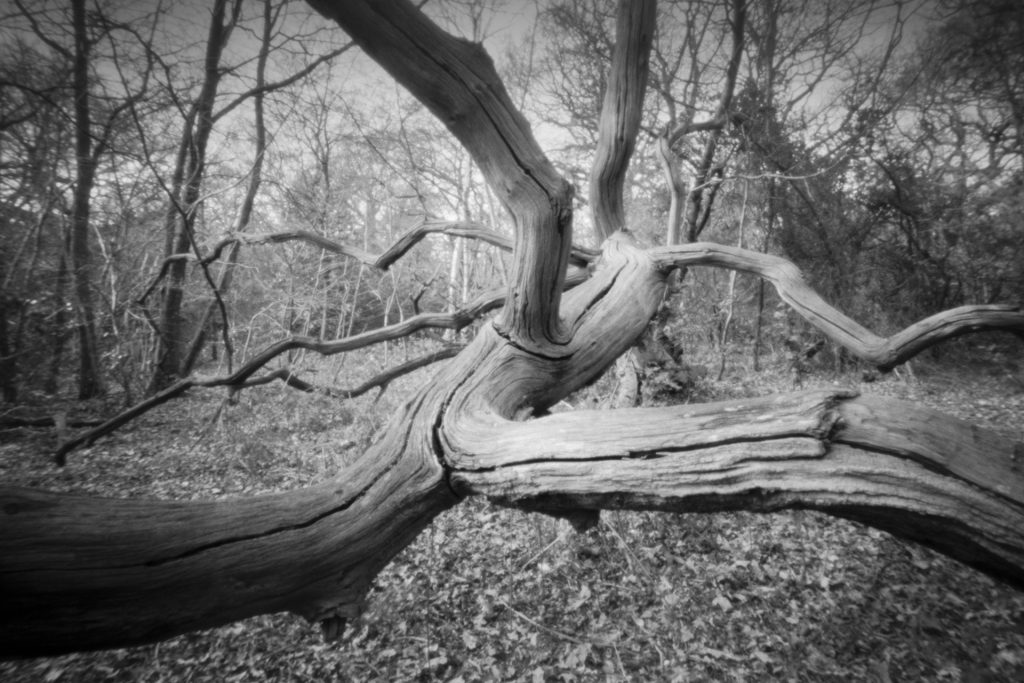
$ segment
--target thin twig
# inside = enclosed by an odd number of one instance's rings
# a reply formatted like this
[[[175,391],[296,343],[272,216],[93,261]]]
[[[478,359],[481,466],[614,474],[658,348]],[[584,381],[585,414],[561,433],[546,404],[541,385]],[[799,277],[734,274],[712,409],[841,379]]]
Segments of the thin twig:
[[[562,632],[544,625],[525,615],[509,605],[508,603],[502,600],[497,600],[498,604],[509,610],[512,614],[520,618],[534,626],[555,636],[576,644],[583,645],[588,643]]]

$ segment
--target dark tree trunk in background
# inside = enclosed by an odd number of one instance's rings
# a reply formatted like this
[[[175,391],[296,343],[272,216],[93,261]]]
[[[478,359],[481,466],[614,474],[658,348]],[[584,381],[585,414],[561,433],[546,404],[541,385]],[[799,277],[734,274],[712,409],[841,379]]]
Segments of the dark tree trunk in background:
[[[65,248],[58,261],[58,268],[56,276],[56,286],[53,297],[55,312],[50,328],[50,350],[49,359],[43,386],[45,392],[52,395],[57,393],[60,389],[60,381],[67,337],[68,323],[67,308],[65,304],[67,293],[70,287],[66,253]]]
[[[264,114],[264,88],[266,84],[265,74],[274,24],[271,0],[265,0],[262,43],[257,60],[256,81],[256,92],[254,96],[254,119],[255,153],[246,192],[233,232],[237,233],[245,230],[250,222],[262,179],[262,172],[267,145],[267,138]],[[228,247],[228,253],[222,262],[222,269],[217,280],[214,300],[205,306],[196,325],[196,331],[189,345],[181,371],[182,376],[190,373],[195,365],[204,345],[208,343],[215,344],[216,340],[210,338],[211,319],[216,315],[225,313],[217,310],[230,286],[234,269],[237,263],[241,247],[238,241]],[[226,318],[222,321],[225,340],[225,354],[230,366],[232,352]],[[216,349],[214,345],[212,358],[217,360]]]
[[[206,44],[203,85],[183,129],[165,225],[167,240],[166,256],[172,258],[165,274],[161,292],[157,356],[150,390],[155,392],[165,388],[187,373],[187,362],[192,334],[184,308],[184,297],[189,264],[184,257],[194,249],[194,230],[200,208],[200,198],[205,174],[207,148],[214,121],[213,112],[218,89],[222,74],[220,64],[222,54],[236,21],[241,5],[240,0],[215,0]],[[231,15],[227,11],[229,2],[234,2]]]
[[[13,403],[17,401],[18,397],[17,360],[13,352],[13,346],[10,341],[8,314],[15,308],[13,304],[4,294],[0,292],[0,395],[5,402]],[[4,274],[0,269],[0,280]]]
[[[96,325],[95,305],[93,301],[92,262],[90,243],[90,199],[95,180],[96,160],[91,125],[89,82],[89,66],[91,42],[87,32],[86,0],[71,0],[75,42],[74,63],[73,67],[75,123],[76,177],[71,221],[70,248],[71,276],[76,306],[75,330],[78,341],[79,360],[78,397],[82,400],[102,395],[104,390]]]

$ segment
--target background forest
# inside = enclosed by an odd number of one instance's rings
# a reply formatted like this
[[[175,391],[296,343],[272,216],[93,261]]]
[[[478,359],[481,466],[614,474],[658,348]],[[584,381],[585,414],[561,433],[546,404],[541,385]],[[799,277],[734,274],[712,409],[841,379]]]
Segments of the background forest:
[[[501,255],[476,241],[432,237],[384,273],[322,246],[317,239],[378,255],[407,230],[430,220],[477,225],[508,234],[505,216],[460,147],[434,119],[302,3],[13,3],[2,17],[0,144],[0,244],[2,392],[10,404],[40,395],[117,396],[126,404],[193,372],[217,373],[291,333],[333,340],[406,319],[420,311],[456,311],[503,279]],[[647,244],[703,239],[777,253],[796,261],[812,284],[838,307],[887,331],[956,304],[1019,301],[1024,291],[1019,216],[1024,148],[1021,11],[1013,2],[778,2],[750,6],[735,82],[727,76],[731,54],[730,2],[662,2],[639,147],[631,166],[626,209],[630,228]],[[586,228],[586,185],[613,36],[613,6],[583,0],[535,7],[533,3],[443,2],[427,8],[447,26],[490,47],[559,169],[578,183],[579,219]],[[697,271],[686,276],[670,323],[673,337],[690,351],[729,340],[753,362],[801,333],[770,291],[741,277]],[[418,337],[417,347],[455,341],[452,332]],[[303,360],[293,356],[275,360],[302,374]],[[256,247],[268,233],[290,241]]]
[[[472,335],[506,281],[507,254],[473,237],[477,228],[512,237],[511,224],[467,153],[435,118],[305,3],[276,0],[11,2],[0,8],[0,375],[5,479],[34,485],[126,495],[208,496],[292,486],[328,473],[380,425],[405,387],[430,373],[404,374],[449,357]],[[738,23],[739,0],[661,0],[639,140],[624,194],[627,225],[643,246],[706,240],[786,256],[833,305],[884,335],[953,305],[1024,302],[1024,6],[1014,0],[767,0],[750,4]],[[309,658],[289,669],[295,681],[325,676],[480,680],[558,676],[725,677],[727,672],[808,680],[890,676],[957,679],[987,672],[1010,679],[1024,670],[1024,602],[1014,597],[968,634],[941,605],[957,596],[982,609],[1000,590],[951,563],[882,536],[814,517],[771,521],[723,515],[670,532],[652,515],[620,513],[593,535],[573,540],[555,521],[527,521],[481,503],[446,518],[382,580],[394,610],[411,609],[418,590],[479,619],[478,629],[447,633],[448,619],[428,616],[371,622],[356,638],[377,657],[343,665],[307,642]],[[579,404],[615,405],[722,398],[826,380],[844,373],[875,380],[796,316],[758,278],[695,268],[679,277],[644,346],[631,354],[636,384],[615,372],[577,397]],[[451,32],[484,43],[552,161],[576,185],[577,245],[595,248],[587,188],[615,34],[615,3],[602,1],[434,0],[423,10]],[[841,620],[862,625],[838,647],[838,625],[820,626],[821,640],[771,640],[803,618],[799,609],[760,625],[744,611],[742,634],[715,618],[744,608],[757,581],[816,587],[854,601],[872,594],[888,566],[905,593],[937,580],[943,597],[910,615],[875,604]],[[939,391],[905,371],[881,381],[884,391],[950,408],[962,393],[994,388],[991,414],[973,415],[1019,431],[1022,379],[1014,338],[994,333],[940,347],[918,363],[959,363],[980,344],[997,360],[981,380],[937,373]],[[196,674],[212,646],[180,638],[170,650],[192,678],[285,680],[285,674],[257,660],[274,649],[261,640],[287,627],[268,618],[213,635],[250,659],[216,663],[216,673]],[[663,585],[694,584],[693,593],[670,604],[677,616],[620,614],[595,585],[638,582],[664,606],[661,572],[693,570],[686,562],[645,556],[646,547],[694,543],[709,560],[706,584],[676,576]],[[202,386],[229,385],[230,403],[210,390],[150,414],[138,428],[71,455],[65,471],[20,457],[25,442],[53,448],[130,405]],[[505,587],[478,595],[432,576],[459,563],[433,546],[465,529],[459,514],[506,540],[498,566]],[[160,648],[140,648],[95,661],[78,656],[10,669],[29,680],[98,680],[127,666],[132,679],[160,680]],[[763,576],[765,559],[718,552],[758,533],[778,534],[777,555],[800,553],[803,576]],[[536,570],[580,620],[571,631],[526,613],[513,593],[531,590]],[[849,567],[813,548],[821,537],[885,558],[882,565]],[[181,461],[137,463],[156,452],[155,440],[189,447]],[[508,635],[484,628],[497,610],[534,660],[513,652]],[[706,597],[714,613],[679,632],[678,617]],[[387,258],[401,237],[428,234],[397,261]],[[281,387],[242,389],[231,374],[247,366],[249,384],[285,380]],[[309,342],[270,357],[262,351],[290,336]],[[888,647],[865,624],[886,628],[907,627]],[[638,617],[663,635],[637,646]],[[939,633],[966,643],[945,661]],[[790,606],[786,595],[763,597],[765,605]],[[295,433],[316,434],[315,445],[293,443]],[[476,575],[464,581],[496,585],[499,579]]]

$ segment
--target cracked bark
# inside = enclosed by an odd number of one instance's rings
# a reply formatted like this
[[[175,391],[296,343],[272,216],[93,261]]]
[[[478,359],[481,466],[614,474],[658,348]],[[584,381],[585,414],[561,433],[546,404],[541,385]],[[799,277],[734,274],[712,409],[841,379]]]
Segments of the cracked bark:
[[[711,265],[755,272],[772,280],[799,312],[840,341],[885,363],[946,337],[985,325],[1021,331],[1021,313],[1007,308],[962,311],[881,340],[824,304],[785,262],[716,244],[641,252],[621,233],[609,238],[589,280],[562,295],[570,241],[567,186],[544,159],[479,47],[443,34],[407,3],[391,0],[315,0],[315,6],[339,21],[366,50],[437,113],[469,149],[517,221],[514,274],[502,314],[395,414],[374,445],[335,478],[307,489],[236,500],[181,502],[103,499],[0,487],[0,655],[27,656],[139,644],[268,612],[288,610],[321,622],[327,636],[339,635],[346,621],[359,614],[375,574],[440,512],[470,494],[487,495],[514,506],[560,513],[584,525],[602,508],[689,510],[812,508],[861,521],[924,543],[1017,586],[1024,586],[1024,482],[1018,455],[1024,447],[989,431],[911,405],[834,390],[698,406],[544,415],[547,408],[600,375],[643,332],[664,294],[667,272],[680,265]]]
[[[620,0],[617,10],[616,37],[609,80],[602,105],[599,124],[599,139],[590,181],[590,197],[596,235],[602,241],[626,226],[623,195],[626,172],[640,127],[644,95],[648,76],[648,61],[655,31],[656,5],[655,0]]]
[[[479,424],[460,425],[453,485],[462,495],[487,495],[507,505],[550,512],[559,510],[642,509],[681,512],[701,512],[733,509],[768,512],[787,508],[811,509],[854,520],[923,544],[1024,589],[1024,476],[1012,443],[944,415],[890,399],[860,396],[848,391],[809,391],[789,395],[709,405],[558,414],[528,422],[487,421],[488,442],[481,442]]]

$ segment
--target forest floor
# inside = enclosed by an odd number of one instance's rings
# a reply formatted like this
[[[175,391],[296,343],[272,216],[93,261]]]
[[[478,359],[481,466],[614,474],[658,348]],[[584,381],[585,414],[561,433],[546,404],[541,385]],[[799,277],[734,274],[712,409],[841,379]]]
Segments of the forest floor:
[[[290,615],[264,616],[150,646],[0,664],[0,681],[173,681],[765,681],[1024,681],[1024,595],[932,552],[856,524],[813,513],[682,515],[612,512],[592,531],[577,535],[566,523],[470,500],[441,516],[378,577],[366,617],[339,643],[324,643],[317,627]],[[377,404],[370,397],[347,403],[274,388],[247,391],[235,406],[225,406],[214,392],[199,392],[152,412],[108,438],[70,455],[68,467],[56,469],[50,458],[57,437],[48,429],[0,431],[0,481],[12,484],[124,497],[207,498],[292,488],[333,474],[369,437],[401,395],[402,387],[392,387]],[[1004,360],[952,368],[923,361],[867,384],[857,375],[811,374],[803,387],[840,384],[918,402],[1024,439],[1024,385]],[[695,401],[792,390],[793,378],[782,370],[751,374],[739,366],[721,381],[700,380]]]

